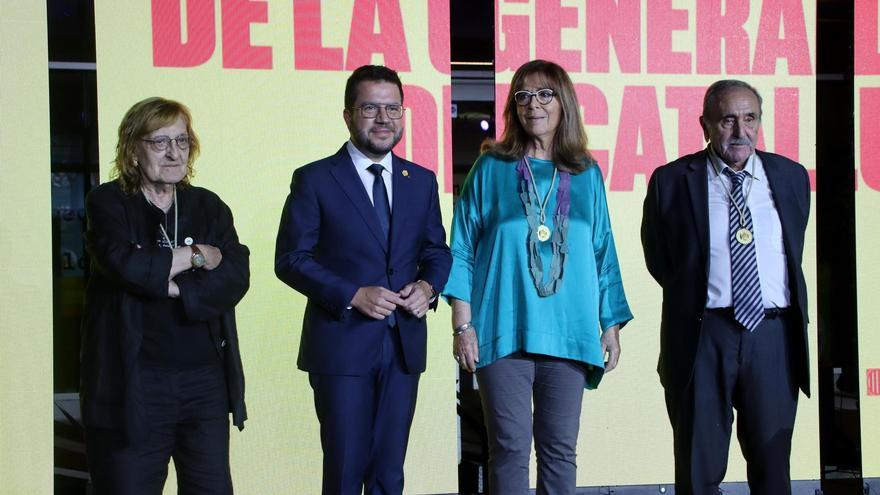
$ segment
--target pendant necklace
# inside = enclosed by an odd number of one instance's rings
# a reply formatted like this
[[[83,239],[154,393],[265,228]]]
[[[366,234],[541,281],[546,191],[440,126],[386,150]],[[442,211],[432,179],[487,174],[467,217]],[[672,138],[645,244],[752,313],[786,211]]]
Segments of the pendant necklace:
[[[735,237],[738,242],[743,245],[747,245],[754,241],[754,235],[752,231],[745,227],[745,210],[751,191],[754,180],[754,153],[749,157],[747,165],[751,163],[751,168],[749,186],[744,196],[743,207],[741,208],[734,198],[730,187],[722,180],[721,182],[730,201],[737,211],[739,218],[739,224],[740,228],[735,232]],[[716,162],[721,161],[710,144],[709,148],[710,160],[717,175],[720,178],[723,167]]]
[[[540,199],[537,188],[536,180],[531,167],[527,155],[524,160],[530,176],[533,179],[530,181],[536,198],[540,202],[539,207],[540,223],[536,230],[536,234],[539,241],[545,242],[551,237],[551,230],[546,224],[546,207],[554,185],[559,170],[554,166],[550,184],[542,202]]]
[[[178,230],[178,209],[177,192],[176,185],[173,194],[174,220],[174,242],[171,241],[164,225],[161,222],[159,225],[160,230],[163,235],[164,239],[171,249],[177,248]],[[147,198],[150,203],[157,207],[159,207],[148,198]]]
[[[564,171],[560,172],[555,166],[549,190],[542,203],[538,195],[532,170],[527,157],[523,157],[515,166],[519,181],[518,191],[526,216],[529,232],[526,242],[529,255],[529,270],[539,296],[546,297],[556,293],[561,286],[564,266],[569,253],[568,236],[570,202],[570,174]],[[545,211],[557,175],[558,183],[556,190],[556,206],[553,214],[554,226],[552,230],[547,226]],[[551,253],[550,265],[545,281],[545,269],[541,254],[549,244]]]

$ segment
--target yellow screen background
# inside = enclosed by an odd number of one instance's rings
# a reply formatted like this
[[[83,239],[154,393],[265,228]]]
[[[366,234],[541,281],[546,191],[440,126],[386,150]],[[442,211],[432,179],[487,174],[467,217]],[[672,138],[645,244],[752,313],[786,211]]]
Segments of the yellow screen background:
[[[880,394],[876,391],[880,384],[869,382],[869,369],[876,380],[880,362],[880,337],[875,330],[880,313],[880,308],[876,301],[877,281],[880,276],[880,265],[877,261],[878,226],[877,211],[880,206],[880,187],[877,183],[878,166],[876,141],[878,101],[877,95],[880,90],[880,47],[878,43],[878,12],[880,6],[876,0],[855,0],[854,5],[854,87],[856,192],[855,196],[857,305],[858,321],[858,377],[861,436],[862,472],[864,478],[880,478],[880,413]],[[870,388],[874,388],[873,395],[868,395]]]
[[[250,44],[272,47],[273,69],[231,69],[222,67],[221,12],[216,12],[216,47],[209,61],[191,68],[153,67],[150,4],[97,0],[96,9],[101,175],[107,181],[119,120],[132,103],[155,94],[182,101],[190,107],[204,152],[197,162],[194,183],[217,192],[234,211],[239,236],[251,249],[251,290],[237,309],[242,353],[247,380],[248,423],[244,433],[232,432],[233,479],[239,491],[259,493],[316,493],[320,487],[321,455],[317,422],[306,374],[295,367],[304,298],[274,278],[274,240],[293,169],[334,152],[349,137],[341,117],[344,84],[350,70],[295,70],[292,2],[268,1],[268,22],[250,24]],[[645,271],[638,232],[647,177],[637,176],[632,191],[609,191],[609,204],[628,297],[636,318],[622,333],[622,365],[605,379],[599,391],[585,393],[579,448],[579,486],[668,483],[673,479],[672,438],[655,369],[659,343],[660,289]],[[407,493],[443,493],[457,490],[457,440],[455,408],[455,364],[450,358],[449,311],[442,303],[438,312],[430,315],[429,370],[423,375],[406,467]],[[615,141],[624,85],[656,86],[667,160],[695,150],[677,150],[676,110],[667,108],[662,88],[673,85],[705,87],[722,75],[623,73],[613,63],[608,74],[573,73],[573,80],[599,86],[608,101],[609,124],[586,127],[593,147],[611,149]],[[412,70],[400,73],[404,84],[418,85],[432,94],[438,109],[435,124],[441,137],[446,113],[442,93],[450,78],[431,65],[429,52],[429,2],[400,2]],[[788,76],[782,61],[773,75],[741,75],[765,94],[764,143],[767,150],[774,151],[774,88],[781,85],[799,89],[799,161],[813,169],[815,76]],[[792,476],[797,479],[818,479],[818,406],[815,398],[801,397],[792,455]],[[321,2],[323,45],[346,49],[355,0]],[[815,246],[809,241],[803,262],[811,294],[811,350],[815,364]],[[499,13],[528,15],[534,32],[536,2],[499,2]],[[727,481],[745,480],[745,467],[734,439]],[[811,66],[815,68],[814,4],[804,2]],[[583,22],[562,32],[563,48],[583,47]],[[441,186],[445,181],[444,140],[438,138],[436,159],[423,165],[438,169]],[[694,34],[683,30],[672,35],[676,50],[694,50]],[[441,200],[446,227],[451,220],[452,197],[441,188]],[[674,7],[691,9],[689,26],[694,27],[692,2],[674,1]],[[758,29],[757,13],[745,26],[752,37]],[[512,72],[506,70],[497,75],[498,83],[508,82]],[[536,55],[534,34],[530,35],[531,57]],[[172,478],[165,493],[176,491]],[[375,55],[372,62],[384,63],[382,55]],[[813,239],[813,222],[807,237]],[[583,3],[562,2],[570,7]]]
[[[880,368],[880,336],[876,331],[876,323],[880,318],[880,306],[876,302],[877,286],[876,280],[880,280],[880,265],[877,261],[878,229],[877,212],[880,207],[880,192],[868,186],[859,171],[866,165],[861,162],[859,153],[864,139],[874,139],[875,124],[866,130],[859,127],[864,112],[876,111],[860,106],[860,88],[880,88],[880,76],[857,76],[855,80],[855,117],[856,127],[855,138],[857,181],[855,200],[856,212],[856,260],[857,266],[859,373],[858,377],[860,401],[862,464],[863,478],[880,478],[880,424],[877,420],[880,416],[880,396],[867,396],[867,369]]]
[[[1,0],[0,5],[0,156],[0,208],[5,218],[0,224],[0,259],[4,260],[0,270],[0,358],[0,477],[3,493],[28,494],[52,493],[53,430],[52,385],[51,365],[52,359],[52,243],[51,230],[49,110],[48,90],[46,2],[24,2]]]
[[[215,191],[233,208],[240,237],[252,248],[252,289],[238,309],[243,355],[247,376],[250,419],[246,431],[232,434],[232,466],[238,491],[268,493],[314,493],[319,485],[321,455],[310,390],[305,375],[294,368],[304,299],[276,280],[272,272],[275,231],[293,168],[334,152],[348,137],[341,116],[345,71],[294,71],[291,2],[269,2],[269,23],[251,25],[251,44],[273,46],[273,70],[222,69],[219,48],[208,62],[195,68],[157,68],[152,65],[149,4],[96,1],[101,167],[102,179],[106,180],[119,120],[132,103],[153,94],[179,99],[191,107],[205,151],[197,163],[195,183]],[[6,179],[0,185],[0,204],[7,215],[0,232],[0,255],[11,262],[3,265],[0,364],[0,436],[8,447],[0,456],[0,478],[9,493],[51,493],[52,485],[51,375],[44,371],[51,360],[51,235],[50,230],[48,93],[45,3],[2,0],[0,4],[0,166]],[[660,291],[644,270],[637,232],[645,181],[637,180],[632,191],[608,193],[628,296],[636,318],[624,332],[622,367],[606,378],[600,390],[585,394],[578,485],[660,483],[672,481],[671,437],[655,369]],[[448,309],[443,305],[430,319],[429,365],[422,384],[407,464],[408,493],[453,492],[456,486],[455,366],[449,360]],[[857,200],[860,338],[862,377],[880,343],[868,330],[878,315],[867,281],[877,279],[877,264],[870,262],[875,244],[870,215],[878,206],[877,196],[860,178]],[[615,117],[621,85],[708,85],[715,77],[682,75],[612,74],[572,74],[576,81],[600,85],[609,101],[609,125],[586,128],[594,145],[608,149],[615,140]],[[428,89],[442,106],[442,87],[450,81],[427,61],[427,5],[401,1],[413,70],[401,74],[404,82]],[[818,478],[817,400],[808,400],[801,397],[792,461],[794,479]],[[800,88],[800,161],[812,169],[815,126],[812,105],[815,95],[813,77],[785,78],[785,85]],[[880,415],[880,398],[861,396],[864,476],[880,477],[880,430],[872,419]],[[346,47],[354,0],[323,3],[324,45]],[[765,93],[765,148],[773,151],[773,91],[779,76],[743,76]],[[815,248],[809,244],[803,262],[811,288],[811,348],[815,371]],[[728,480],[744,480],[744,467],[734,441]],[[574,48],[583,37],[582,27],[564,30],[563,45]],[[533,4],[501,5],[502,12],[533,13]],[[676,157],[676,134],[664,134],[668,158]],[[693,37],[675,34],[677,49],[692,49]],[[447,226],[451,215],[451,194],[441,195]],[[805,1],[807,26],[815,26],[815,8]],[[677,118],[658,96],[664,122]],[[880,85],[876,78],[857,78],[857,87]],[[435,166],[442,163],[444,142],[439,140]],[[674,1],[675,7],[688,8],[692,2]],[[809,29],[810,47],[814,54],[815,36]],[[749,20],[749,33],[757,31],[757,23]],[[497,81],[509,80],[510,72],[503,72]],[[443,130],[442,110],[435,125]],[[165,493],[175,492],[173,479]]]

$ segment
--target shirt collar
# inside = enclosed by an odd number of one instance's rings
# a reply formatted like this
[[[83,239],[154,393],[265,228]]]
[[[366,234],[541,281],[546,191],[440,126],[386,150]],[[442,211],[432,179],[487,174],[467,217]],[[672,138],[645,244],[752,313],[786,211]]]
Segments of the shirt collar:
[[[762,161],[757,153],[753,152],[743,170],[750,176],[759,181],[764,181],[766,176]],[[724,173],[725,169],[733,169],[721,160],[712,157],[717,157],[712,148],[710,143],[707,147],[707,166],[711,172],[709,176],[714,180],[719,178],[719,173]],[[722,168],[718,169],[716,164],[720,164]]]
[[[375,161],[365,155],[349,140],[346,144],[347,150],[356,169],[359,170],[367,170],[369,166],[375,163],[381,164],[389,173],[393,172],[392,164],[393,162],[391,152],[386,153],[384,157],[379,161]]]

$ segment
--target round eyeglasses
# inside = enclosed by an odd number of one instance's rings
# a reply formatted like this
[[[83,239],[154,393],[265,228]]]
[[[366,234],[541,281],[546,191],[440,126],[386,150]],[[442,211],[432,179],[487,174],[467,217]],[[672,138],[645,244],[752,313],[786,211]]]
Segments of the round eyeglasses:
[[[144,138],[141,140],[149,143],[152,150],[156,152],[164,152],[170,147],[172,142],[174,142],[179,150],[184,151],[188,150],[192,141],[188,135],[181,135],[174,138],[172,138],[165,136],[161,136],[151,139]]]
[[[377,117],[380,109],[384,109],[387,118],[394,120],[400,119],[403,116],[405,109],[402,105],[394,104],[382,105],[369,103],[361,106],[351,108],[351,110],[358,110],[364,118],[372,119]]]
[[[551,89],[545,88],[544,89],[540,89],[535,92],[524,90],[518,91],[514,93],[513,97],[517,105],[522,106],[526,106],[531,102],[531,98],[535,97],[540,105],[546,105],[550,103],[556,93]]]

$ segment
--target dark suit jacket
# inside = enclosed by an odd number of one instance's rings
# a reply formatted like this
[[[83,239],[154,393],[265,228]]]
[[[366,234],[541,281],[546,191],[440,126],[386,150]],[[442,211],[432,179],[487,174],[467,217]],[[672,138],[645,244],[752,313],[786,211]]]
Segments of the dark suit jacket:
[[[706,150],[684,157],[656,169],[650,180],[644,206],[641,234],[647,269],[663,289],[660,354],[658,372],[665,389],[681,389],[691,379],[696,351],[700,336],[702,318],[706,304],[709,267],[709,241],[707,157]],[[809,397],[809,364],[807,330],[807,291],[801,266],[805,232],[810,210],[810,186],[808,176],[803,166],[782,156],[758,151],[761,158],[781,221],[792,307],[800,331],[793,342],[793,362],[796,367],[796,381],[805,394]]]
[[[80,403],[86,425],[121,430],[134,442],[145,438],[147,425],[140,406],[143,395],[137,363],[143,335],[144,301],[168,297],[168,279],[172,255],[169,249],[156,247],[154,226],[147,226],[143,194],[125,194],[116,180],[100,185],[89,193],[86,200],[87,220],[86,247],[91,263],[82,328]],[[230,409],[235,425],[242,429],[246,418],[244,395],[244,377],[239,351],[234,308],[249,288],[249,249],[238,240],[230,210],[216,194],[200,187],[187,187],[178,190],[180,237],[191,237],[195,243],[214,245],[224,254],[221,264],[213,271],[193,270],[178,274],[174,280],[178,284],[186,317],[192,321],[207,321],[214,345],[225,366]]]
[[[291,189],[283,210],[276,245],[275,270],[277,277],[308,298],[302,325],[302,335],[297,365],[304,371],[326,374],[360,375],[366,372],[376,359],[387,323],[367,317],[349,305],[358,288],[365,286],[380,286],[396,291],[417,280],[426,280],[438,294],[445,285],[451,264],[451,257],[441,219],[436,177],[433,172],[393,155],[392,193],[393,197],[390,243],[385,239],[373,206],[346,149],[343,145],[336,154],[297,169],[293,174]],[[427,322],[402,310],[396,312],[405,362],[410,373],[423,372],[426,365]]]

